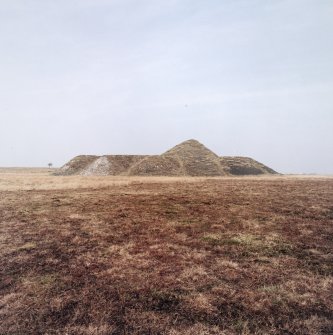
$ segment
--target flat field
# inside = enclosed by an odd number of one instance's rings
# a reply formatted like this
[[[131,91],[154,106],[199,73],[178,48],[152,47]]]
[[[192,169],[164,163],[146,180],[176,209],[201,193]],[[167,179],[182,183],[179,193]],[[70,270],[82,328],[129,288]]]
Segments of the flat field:
[[[333,334],[333,178],[321,177],[175,178],[79,177],[58,177],[50,175],[50,170],[18,169],[0,169],[0,334],[74,334],[90,335],[133,334],[199,335],[222,334]]]

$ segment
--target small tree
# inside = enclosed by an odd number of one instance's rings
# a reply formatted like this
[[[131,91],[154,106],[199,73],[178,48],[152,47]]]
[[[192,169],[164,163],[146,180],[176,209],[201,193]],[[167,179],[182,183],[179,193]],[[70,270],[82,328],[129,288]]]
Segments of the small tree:
[[[50,168],[54,165],[51,163],[52,162],[48,163],[48,167]]]

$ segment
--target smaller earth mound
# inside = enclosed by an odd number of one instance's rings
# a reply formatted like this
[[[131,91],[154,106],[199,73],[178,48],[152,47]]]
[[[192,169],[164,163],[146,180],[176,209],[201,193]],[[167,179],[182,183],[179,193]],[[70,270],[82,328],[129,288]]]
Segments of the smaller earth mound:
[[[220,158],[220,163],[223,169],[227,174],[236,175],[251,175],[272,174],[277,174],[277,172],[268,167],[261,163],[251,158],[245,157],[231,157],[225,156]]]
[[[113,155],[97,156],[81,155],[74,158],[67,163],[54,174],[59,175],[126,175],[130,167],[137,162],[142,160],[148,156],[142,155]]]
[[[60,168],[59,171],[55,172],[55,175],[71,175],[76,174],[78,175],[84,172],[85,169],[97,159],[99,158],[99,156],[91,155],[79,155],[70,160],[70,161]]]

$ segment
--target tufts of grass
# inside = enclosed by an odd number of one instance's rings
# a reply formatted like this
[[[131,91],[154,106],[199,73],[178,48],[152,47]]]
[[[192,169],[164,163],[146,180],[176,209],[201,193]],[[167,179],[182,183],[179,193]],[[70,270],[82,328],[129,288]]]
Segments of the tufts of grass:
[[[36,248],[36,243],[32,242],[27,242],[29,243],[26,243],[22,245],[17,248],[18,251],[26,251],[31,250]]]
[[[237,235],[231,236],[223,234],[205,234],[202,238],[203,241],[213,246],[222,246],[226,247],[235,246],[244,250],[246,253],[255,254],[262,256],[279,257],[277,256],[287,255],[291,253],[293,249],[291,245],[277,238],[275,239],[270,239],[269,237],[238,233]]]

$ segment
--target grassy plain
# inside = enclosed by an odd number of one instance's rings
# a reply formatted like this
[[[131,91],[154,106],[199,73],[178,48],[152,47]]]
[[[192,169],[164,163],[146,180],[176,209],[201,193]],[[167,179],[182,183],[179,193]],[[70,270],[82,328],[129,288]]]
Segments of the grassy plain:
[[[218,178],[66,177],[52,176],[49,169],[0,169],[0,334],[80,334],[84,335],[129,334],[203,335],[216,334],[313,334],[333,334],[333,177],[256,177]]]

